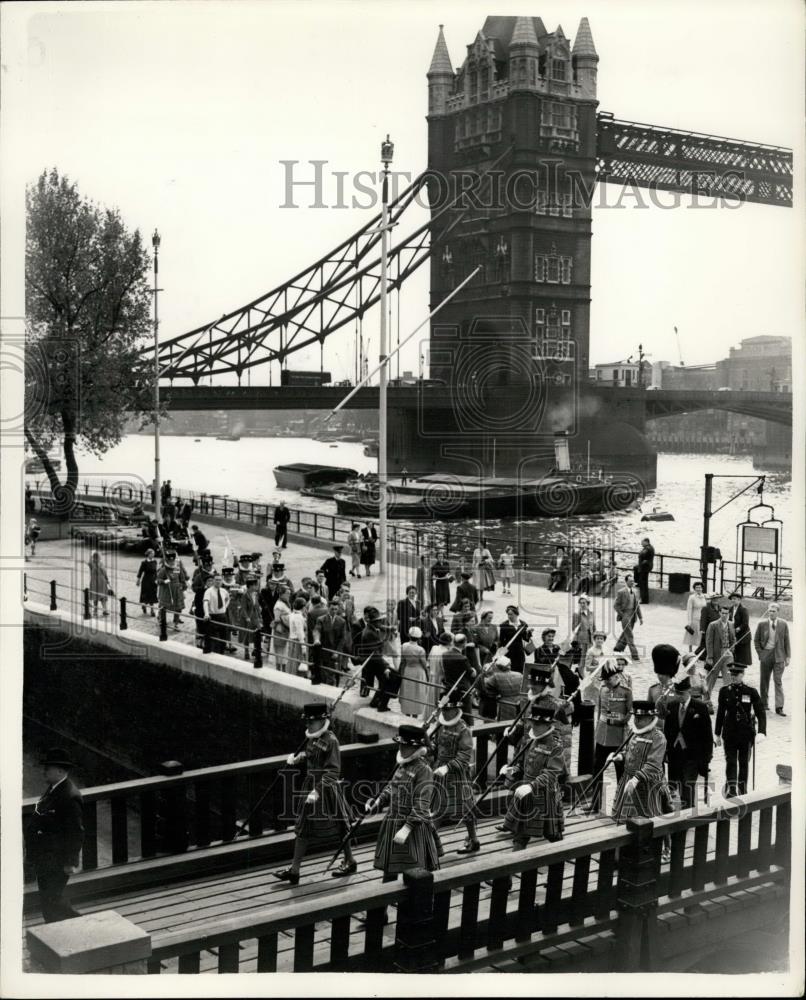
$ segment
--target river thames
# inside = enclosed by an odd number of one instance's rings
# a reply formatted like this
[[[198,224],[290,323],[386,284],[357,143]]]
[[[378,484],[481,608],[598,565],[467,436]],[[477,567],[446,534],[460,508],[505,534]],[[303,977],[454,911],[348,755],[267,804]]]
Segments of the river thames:
[[[514,536],[542,542],[601,542],[602,546],[638,550],[642,538],[648,534],[658,554],[698,557],[701,538],[705,473],[741,477],[765,471],[753,469],[751,456],[658,454],[657,489],[648,492],[639,509],[601,515],[538,519],[527,521],[500,520],[488,521],[485,527],[492,537]],[[213,493],[239,499],[274,503],[284,498],[290,507],[335,514],[335,504],[276,487],[272,472],[273,466],[298,461],[353,467],[359,472],[376,471],[376,459],[364,456],[361,443],[341,442],[335,444],[306,438],[252,437],[234,441],[166,435],[161,437],[161,479],[170,479],[175,490]],[[153,478],[153,438],[145,435],[129,435],[100,458],[86,453],[79,453],[80,475],[94,487],[141,477],[144,488]],[[721,549],[724,559],[736,559],[736,524],[744,520],[747,508],[759,500],[754,489],[712,517],[710,543]],[[784,523],[782,563],[791,566],[791,555],[786,549],[787,525],[792,523],[791,478],[778,472],[768,473],[764,497]],[[751,483],[748,479],[714,479],[713,507],[714,511],[734,494]],[[674,515],[674,521],[641,523],[641,516],[656,507]],[[465,520],[461,526],[472,533],[480,528],[478,522]],[[42,474],[27,477],[29,482],[42,481]]]

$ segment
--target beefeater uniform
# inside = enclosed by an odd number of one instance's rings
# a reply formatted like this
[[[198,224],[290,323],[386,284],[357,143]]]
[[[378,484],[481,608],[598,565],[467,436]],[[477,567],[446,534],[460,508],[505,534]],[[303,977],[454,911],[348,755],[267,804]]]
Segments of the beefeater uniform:
[[[307,738],[304,749],[306,768],[306,774],[301,790],[305,795],[315,790],[320,798],[312,805],[303,804],[297,816],[294,829],[296,836],[307,838],[310,847],[319,848],[332,846],[344,837],[352,821],[351,813],[343,792],[341,781],[340,744],[332,729]]]
[[[473,758],[473,739],[469,728],[460,715],[455,725],[440,725],[434,735],[434,769],[444,766],[448,768],[447,775],[434,777],[434,793],[430,812],[436,820],[448,819],[458,821],[474,806],[471,771]]]
[[[389,785],[380,795],[377,802],[379,808],[389,805],[388,811],[381,825],[375,851],[374,867],[388,874],[398,874],[416,867],[431,871],[439,868],[439,858],[444,852],[431,816],[430,808],[434,792],[433,771],[423,757],[416,757],[399,765]],[[405,824],[409,824],[411,831],[405,843],[401,845],[394,843],[394,837]]]
[[[516,766],[516,778],[512,782],[515,787],[525,784],[531,785],[531,794],[519,800],[512,796],[502,828],[512,833],[515,841],[536,837],[554,841],[562,839],[564,830],[564,819],[562,795],[562,786],[567,776],[561,737],[554,727],[536,740],[530,740],[531,744]]]
[[[611,816],[618,824],[637,817],[649,818],[661,815],[669,810],[671,798],[664,777],[663,767],[667,745],[663,731],[655,727],[648,730],[636,730],[624,751],[624,771],[618,785]],[[637,783],[633,789],[626,788],[631,778],[638,778]]]

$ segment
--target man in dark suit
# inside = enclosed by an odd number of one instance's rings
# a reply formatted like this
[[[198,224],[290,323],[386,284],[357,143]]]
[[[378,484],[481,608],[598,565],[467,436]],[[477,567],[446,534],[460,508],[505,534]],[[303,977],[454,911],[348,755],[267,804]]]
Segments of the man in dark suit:
[[[766,617],[758,623],[754,638],[754,645],[760,661],[760,691],[763,707],[767,711],[770,678],[774,678],[775,698],[775,711],[777,715],[784,716],[784,696],[782,682],[783,672],[790,662],[791,654],[790,640],[787,622],[779,618],[779,607],[776,602],[769,605]]]
[[[639,553],[637,568],[637,578],[639,589],[641,603],[645,604],[649,602],[648,582],[650,573],[653,569],[655,552],[654,548],[651,544],[649,537],[642,539],[642,547]]]
[[[463,600],[467,599],[471,602],[471,606],[475,608],[479,601],[479,593],[477,588],[472,582],[471,578],[472,574],[468,572],[461,572],[461,582],[457,587],[455,598],[449,609],[454,613],[460,610]]]
[[[313,643],[321,647],[320,658],[320,665],[324,672],[324,681],[340,687],[341,675],[345,668],[345,654],[349,652],[351,644],[351,633],[346,621],[339,613],[341,606],[337,597],[331,600],[325,613],[316,619],[313,631]]]
[[[417,590],[415,586],[411,585],[406,588],[406,597],[397,603],[397,620],[401,643],[408,642],[410,628],[416,626],[421,627],[421,608],[417,598]]]
[[[734,629],[736,642],[733,652],[734,662],[749,667],[752,663],[752,637],[749,622],[749,615],[742,603],[742,597],[740,593],[734,592],[730,594],[731,608],[729,614],[729,620]]]
[[[614,601],[614,611],[616,612],[617,620],[622,625],[622,631],[614,647],[614,652],[622,652],[628,644],[633,660],[640,660],[640,655],[634,641],[633,628],[636,621],[643,624],[643,620],[639,602],[639,596],[635,589],[635,581],[633,575],[629,574],[625,576],[625,586],[619,590]]]
[[[531,641],[531,631],[520,618],[517,606],[511,605],[506,607],[507,620],[499,626],[499,649],[506,649],[506,654],[510,660],[514,672],[524,674],[527,654],[534,651],[534,647]]]
[[[25,834],[27,857],[35,872],[39,889],[40,905],[45,922],[56,922],[81,915],[63,898],[69,876],[78,870],[80,852],[83,844],[82,799],[80,792],[67,775],[73,766],[66,751],[60,748],[53,748],[42,762],[44,779],[48,782],[48,788],[38,802],[27,826]]]
[[[445,652],[442,661],[444,687],[447,692],[462,678],[456,691],[467,692],[471,686],[477,673],[468,654],[467,639],[463,634],[454,634],[453,639],[453,646]],[[466,694],[462,702],[463,719],[468,726],[473,726],[471,696]]]
[[[287,546],[287,537],[288,525],[291,515],[289,510],[285,505],[285,501],[281,500],[279,504],[274,511],[273,519],[275,526],[275,546],[281,546],[284,550]]]
[[[716,593],[712,593],[708,595],[707,603],[700,613],[700,643],[695,652],[700,653],[704,651],[706,647],[706,636],[709,625],[720,618],[720,607],[721,595]]]
[[[550,579],[548,589],[553,591],[566,585],[569,569],[569,563],[564,546],[560,545],[555,546],[555,553],[550,568]]]
[[[710,716],[703,702],[691,699],[690,679],[686,676],[674,686],[675,697],[667,703],[664,725],[664,732],[667,742],[668,778],[678,787],[683,808],[692,808],[696,802],[696,787],[699,774],[707,779],[708,769],[713,753],[713,734]]]

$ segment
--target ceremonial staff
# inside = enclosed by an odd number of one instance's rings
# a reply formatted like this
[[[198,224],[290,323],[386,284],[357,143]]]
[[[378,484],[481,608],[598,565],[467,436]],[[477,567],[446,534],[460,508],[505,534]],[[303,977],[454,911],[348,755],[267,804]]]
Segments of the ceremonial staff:
[[[342,839],[325,871],[326,874],[338,858],[345,845],[352,837],[370,813],[366,812],[355,821]],[[441,704],[432,715],[431,719],[433,719],[450,696],[462,681],[468,670],[464,670],[448,692],[440,700]],[[392,782],[400,765],[396,764],[390,776],[376,796],[372,799],[367,800],[368,802],[376,802],[382,795]]]
[[[514,719],[510,723],[505,731],[504,735],[508,738],[512,733],[514,729],[532,703],[527,697],[526,702]],[[486,772],[487,768],[499,751],[499,747],[497,745],[480,769],[477,770],[473,783],[477,783],[480,775]],[[551,665],[550,669],[553,670],[560,658],[564,654],[560,653]],[[511,642],[517,636],[513,636]],[[570,702],[571,698],[565,700]]]
[[[246,818],[236,831],[235,837],[240,836],[245,830],[251,819],[274,788],[281,774],[281,768],[278,772],[271,784],[260,797]],[[371,658],[372,653],[355,671],[349,678],[342,691],[330,707],[329,711],[332,716],[336,707],[361,674],[364,668]],[[297,756],[304,750],[307,740],[306,736],[292,756]]]
[[[490,793],[494,789],[501,779],[500,773],[493,782],[488,787],[470,809],[461,818],[455,825],[454,829],[463,823],[474,814],[476,810]],[[530,737],[524,744],[520,751],[516,754],[511,763],[507,767],[514,767],[517,763],[525,754],[536,738]]]

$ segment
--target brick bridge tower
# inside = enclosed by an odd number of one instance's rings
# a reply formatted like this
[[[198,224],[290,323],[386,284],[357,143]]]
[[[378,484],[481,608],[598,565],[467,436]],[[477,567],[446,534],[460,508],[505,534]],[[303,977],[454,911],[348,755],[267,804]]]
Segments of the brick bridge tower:
[[[444,382],[454,401],[452,420],[442,410],[433,430],[426,412],[420,422],[419,443],[400,441],[400,450],[413,451],[426,462],[411,458],[408,467],[430,464],[468,474],[536,476],[553,464],[555,434],[563,431],[569,434],[572,455],[587,455],[589,442],[592,460],[610,470],[630,471],[655,484],[655,459],[643,437],[643,411],[602,413],[599,397],[588,386],[590,324],[591,196],[595,184],[598,57],[587,17],[581,20],[572,46],[560,26],[550,34],[539,17],[488,17],[468,50],[462,66],[454,70],[441,25],[427,80],[429,197],[433,222],[430,281],[432,309],[478,265],[482,270],[432,321],[428,354],[430,378]],[[444,208],[456,191],[477,182],[466,212]]]

